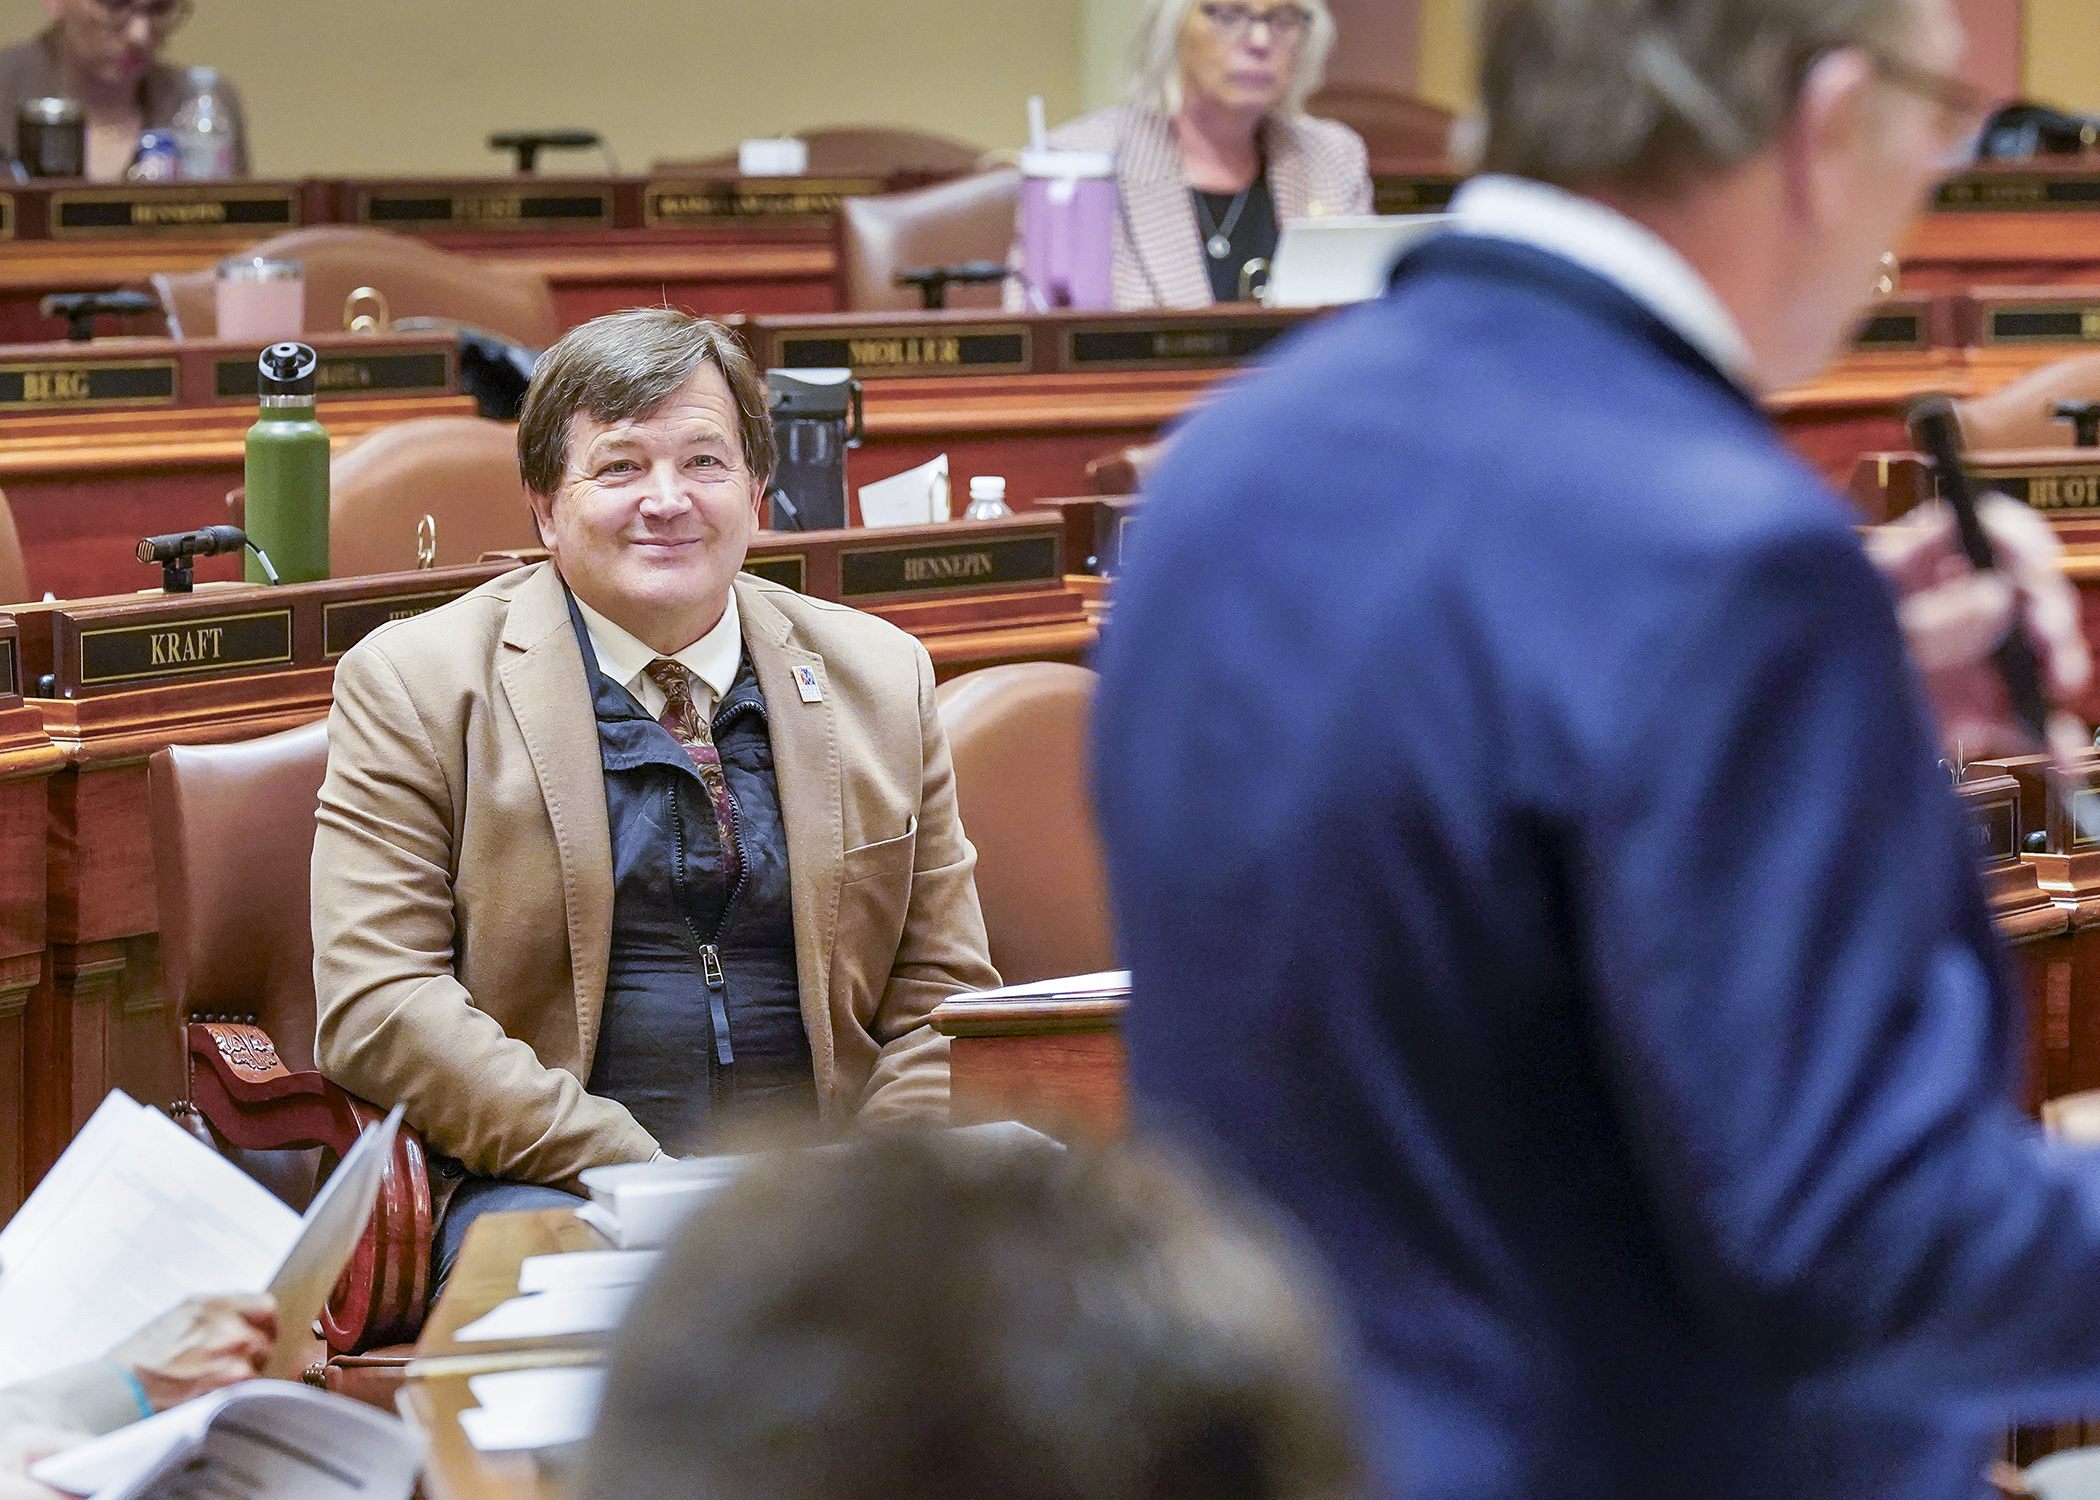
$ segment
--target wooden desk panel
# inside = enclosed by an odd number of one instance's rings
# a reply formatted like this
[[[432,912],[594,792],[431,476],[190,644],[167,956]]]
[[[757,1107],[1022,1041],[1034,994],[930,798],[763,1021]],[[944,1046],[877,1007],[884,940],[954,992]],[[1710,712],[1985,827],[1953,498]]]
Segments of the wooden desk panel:
[[[0,1217],[10,1216],[26,1196],[30,1181],[23,1144],[27,1138],[31,1084],[29,1003],[43,972],[47,911],[45,846],[47,782],[63,761],[45,734],[40,716],[13,691],[20,674],[15,624],[0,616],[0,690],[0,733]]]
[[[960,995],[943,1002],[931,1015],[932,1025],[951,1039],[951,1122],[960,1125],[1015,1119],[1064,1140],[1111,1140],[1123,1135],[1128,1119],[1126,1053],[1120,1031],[1124,998],[1051,996],[991,1001]]]

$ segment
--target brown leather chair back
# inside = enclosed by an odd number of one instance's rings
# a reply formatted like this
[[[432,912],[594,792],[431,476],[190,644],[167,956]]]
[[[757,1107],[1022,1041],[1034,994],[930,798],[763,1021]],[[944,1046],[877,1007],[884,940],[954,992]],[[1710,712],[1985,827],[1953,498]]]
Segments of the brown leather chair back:
[[[919,291],[894,285],[899,269],[953,265],[974,259],[1005,263],[1014,238],[1020,179],[1017,169],[1002,168],[907,192],[844,199],[841,213],[841,267],[845,310],[858,311],[916,309],[922,305]],[[951,308],[998,308],[1003,290],[995,284],[950,286],[946,305]]]
[[[413,238],[383,230],[348,226],[325,226],[294,231],[254,245],[249,253],[302,261],[306,285],[304,326],[307,332],[342,332],[344,301],[357,287],[373,286],[386,297],[392,318],[432,317],[470,325],[506,336],[534,349],[544,349],[560,335],[560,323],[545,275],[525,267],[440,250]],[[214,272],[155,273],[151,280],[166,312],[172,336],[203,339],[216,333]]]
[[[1086,668],[1060,663],[1034,662],[993,667],[959,676],[937,689],[937,709],[950,743],[959,808],[965,830],[978,851],[976,883],[989,934],[992,961],[1007,984],[1100,971],[1115,967],[1106,882],[1085,773],[1090,709],[1096,677]]]
[[[327,763],[326,722],[317,722],[262,738],[218,745],[166,747],[152,757],[149,774],[149,802],[166,992],[180,1023],[207,1016],[250,1017],[273,1038],[284,1066],[294,1071],[312,1070],[316,1017],[309,891],[318,794]]]
[[[888,176],[905,173],[921,173],[931,177],[952,177],[977,170],[985,154],[982,149],[946,136],[882,126],[841,126],[797,132],[808,148],[807,176],[816,177]],[[686,172],[711,175],[737,171],[738,155],[733,152],[704,159],[657,161],[652,169],[659,174]]]
[[[4,495],[0,493],[0,605],[34,602],[40,597],[30,586],[21,545],[9,505]]]
[[[339,578],[418,568],[418,534],[426,517],[434,528],[435,566],[473,563],[486,551],[539,546],[519,472],[515,427],[479,417],[422,418],[382,428],[336,458],[331,467],[330,530],[331,573]]]
[[[1329,85],[1312,96],[1305,105],[1308,115],[1337,121],[1350,127],[1364,140],[1374,171],[1383,165],[1429,167],[1448,162],[1452,154],[1452,131],[1456,117],[1452,111],[1408,94],[1362,85]]]
[[[2071,425],[2054,420],[2053,409],[2060,402],[2100,400],[2100,353],[2070,358],[2027,373],[1991,394],[1956,403],[1967,447],[1984,451],[2026,448],[2069,448],[2074,442]]]

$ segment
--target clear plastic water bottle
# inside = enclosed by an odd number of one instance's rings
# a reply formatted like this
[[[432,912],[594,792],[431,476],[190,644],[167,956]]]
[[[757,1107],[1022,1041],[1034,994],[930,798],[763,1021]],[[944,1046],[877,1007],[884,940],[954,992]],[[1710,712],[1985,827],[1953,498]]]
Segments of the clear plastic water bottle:
[[[969,503],[964,513],[967,520],[988,520],[1012,514],[1005,499],[1006,481],[1002,476],[976,476],[969,481]]]
[[[221,75],[212,67],[194,67],[187,70],[189,96],[177,110],[171,122],[179,161],[179,177],[184,180],[224,180],[234,177],[237,153],[236,124],[219,93]]]

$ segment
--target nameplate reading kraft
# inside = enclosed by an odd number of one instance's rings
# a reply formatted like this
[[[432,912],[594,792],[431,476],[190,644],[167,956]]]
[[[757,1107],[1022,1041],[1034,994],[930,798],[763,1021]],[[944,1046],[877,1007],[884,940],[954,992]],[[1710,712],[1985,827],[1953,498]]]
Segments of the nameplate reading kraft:
[[[747,556],[742,571],[801,593],[807,593],[807,555],[802,553]]]
[[[1983,341],[1988,346],[2052,343],[2078,344],[2100,342],[2100,302],[2035,304],[1986,308]]]
[[[883,193],[888,185],[880,179],[820,179],[782,178],[727,181],[693,181],[650,184],[644,192],[644,223],[646,227],[699,227],[738,218],[823,217],[838,213],[843,198]]]
[[[202,673],[287,664],[292,660],[292,611],[284,609],[80,632],[80,685],[86,687],[178,677]]]
[[[1382,175],[1373,177],[1374,211],[1381,215],[1405,215],[1443,212],[1448,208],[1462,181],[1460,177],[1440,175],[1419,176],[1403,175]]]
[[[157,191],[125,190],[82,190],[53,193],[48,207],[48,232],[55,238],[103,235],[156,236],[217,235],[229,229],[291,228],[299,223],[295,194],[290,190],[263,192],[220,189],[172,188]]]
[[[1031,335],[1026,328],[1015,326],[950,333],[930,332],[923,329],[872,329],[780,338],[777,365],[784,368],[849,368],[861,378],[954,374],[980,375],[1028,372],[1031,361]]]
[[[612,195],[605,191],[527,193],[479,190],[437,194],[426,190],[413,193],[364,193],[357,204],[360,223],[399,229],[451,229],[463,231],[609,227],[612,222]]]
[[[1225,326],[1183,325],[1142,328],[1076,329],[1066,333],[1066,367],[1076,370],[1105,370],[1228,365],[1253,356],[1285,332],[1284,326]]]
[[[127,405],[172,405],[177,395],[177,372],[174,360],[68,364],[0,364],[0,411],[16,412]]]
[[[464,596],[470,589],[464,586],[454,589],[325,604],[323,612],[324,657],[332,659],[341,655],[383,624],[414,617]]]
[[[2063,176],[2048,174],[2009,174],[1989,173],[1953,178],[1941,186],[1934,204],[1939,211],[1961,212],[2086,211],[2100,209],[2100,176]]]
[[[316,371],[317,395],[324,399],[362,396],[444,394],[448,387],[448,360],[443,350],[375,354],[333,353],[321,355]],[[259,377],[256,357],[246,355],[214,362],[214,392],[216,400],[253,402],[257,399]]]
[[[886,596],[936,594],[991,587],[1057,581],[1061,573],[1057,535],[1052,533],[1008,538],[983,538],[958,543],[858,549],[839,553],[841,598],[847,600]]]

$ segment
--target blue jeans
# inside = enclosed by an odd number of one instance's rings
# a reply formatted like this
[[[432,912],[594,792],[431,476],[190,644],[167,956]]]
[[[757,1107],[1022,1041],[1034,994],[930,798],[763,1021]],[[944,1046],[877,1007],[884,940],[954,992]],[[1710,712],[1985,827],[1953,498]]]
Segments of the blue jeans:
[[[433,1242],[433,1258],[429,1305],[434,1305],[456,1261],[470,1224],[484,1213],[575,1207],[585,1200],[559,1189],[535,1184],[468,1175],[454,1191]]]

